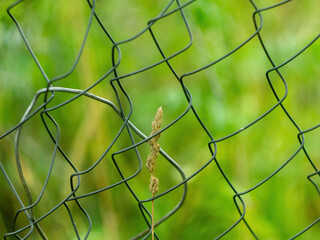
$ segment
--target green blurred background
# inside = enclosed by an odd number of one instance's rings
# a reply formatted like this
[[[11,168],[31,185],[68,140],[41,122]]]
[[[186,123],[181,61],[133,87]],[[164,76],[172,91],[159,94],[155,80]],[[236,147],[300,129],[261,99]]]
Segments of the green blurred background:
[[[256,37],[237,52],[210,68],[185,78],[185,83],[192,93],[194,106],[203,122],[216,140],[246,126],[277,103],[264,75],[271,67]],[[285,168],[263,185],[243,197],[247,209],[246,218],[260,239],[288,239],[301,231],[319,217],[320,209],[318,192],[306,177],[314,172],[305,155],[301,151]],[[26,0],[12,10],[44,70],[50,79],[65,73],[71,68],[78,52],[89,20],[90,10],[86,1],[54,1]],[[217,158],[228,178],[239,192],[245,191],[259,183],[288,159],[299,147],[298,132],[281,109],[277,108],[269,115],[248,129],[235,136],[217,144]],[[239,45],[255,32],[252,17],[254,9],[249,1],[199,0],[183,9],[194,37],[194,43],[188,50],[169,61],[179,75],[192,71],[219,58]],[[161,239],[214,239],[240,218],[232,199],[233,193],[214,163],[188,182],[188,197],[180,210],[155,230]],[[1,0],[0,8],[0,134],[6,132],[18,123],[38,90],[46,87],[46,83],[20,36],[16,27],[5,11],[13,1]],[[50,113],[60,126],[61,134],[60,145],[79,171],[87,169],[99,158],[117,134],[122,122],[110,107],[83,97]],[[130,120],[147,136],[151,131],[151,123],[157,108],[163,106],[165,126],[180,115],[188,106],[180,85],[164,63],[146,71],[121,80],[133,103],[134,110]],[[274,62],[278,65],[289,59],[319,34],[320,24],[318,15],[319,3],[315,0],[293,1],[263,13],[264,22],[261,35]],[[89,239],[129,239],[146,228],[137,203],[125,186],[120,186],[79,201],[92,217],[93,228]],[[289,93],[283,104],[301,129],[305,130],[319,124],[320,82],[320,51],[319,41],[279,71],[287,80]],[[211,158],[207,145],[210,140],[190,111],[185,117],[162,134],[160,140],[161,147],[179,164],[188,177]],[[146,27],[148,21],[162,11],[169,1],[128,0],[98,1],[96,5],[97,13],[115,41],[119,42],[132,37]],[[54,146],[45,129],[38,114],[24,125],[21,136],[20,153],[25,176],[34,198],[39,195],[51,162]],[[111,55],[112,44],[94,19],[83,54],[74,72],[53,86],[86,89],[112,68]],[[118,73],[123,75],[160,61],[161,57],[149,33],[145,32],[138,38],[120,46],[122,58]],[[36,216],[42,216],[70,193],[69,176],[74,172],[59,153],[46,191],[40,202],[34,209]],[[178,12],[156,22],[152,28],[167,57],[188,45],[190,38],[181,16]],[[120,180],[109,153],[95,169],[82,177],[79,195],[102,188]],[[62,207],[42,221],[41,225],[49,239],[76,239],[67,211]],[[14,214],[20,207],[4,177],[0,173],[0,235],[10,231]],[[0,140],[0,160],[25,204],[27,200],[15,166],[14,133]],[[157,173],[160,183],[159,194],[181,181],[179,174],[162,156],[158,158]],[[179,188],[155,202],[156,220],[178,204],[183,189]],[[149,198],[149,173],[144,169],[129,183],[141,200]],[[319,128],[305,135],[305,146],[312,160],[319,166]],[[139,166],[133,150],[116,157],[126,177],[132,175]],[[90,92],[115,102],[116,98],[108,77]],[[254,239],[242,222],[223,239]],[[86,220],[75,205],[69,204],[83,239],[87,229]],[[128,134],[124,132],[109,152],[115,152],[131,145]],[[317,224],[304,234],[300,239],[319,239],[320,233]],[[278,75],[272,73],[270,77],[281,97],[284,93],[284,88]],[[49,106],[54,106],[73,96],[65,93],[58,93]],[[279,2],[272,0],[256,0],[257,7],[266,7]],[[148,157],[149,147],[145,144],[138,147],[143,161]],[[125,113],[131,109],[122,95]],[[18,226],[23,226],[26,222],[22,215],[18,220]],[[40,239],[36,232],[30,239]],[[170,9],[177,7],[175,2]],[[151,210],[149,202],[146,207]]]

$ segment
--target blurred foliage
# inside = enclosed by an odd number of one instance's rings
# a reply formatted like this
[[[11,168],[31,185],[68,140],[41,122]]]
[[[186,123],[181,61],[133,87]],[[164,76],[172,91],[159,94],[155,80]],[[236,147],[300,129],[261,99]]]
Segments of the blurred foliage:
[[[256,36],[241,49],[212,67],[184,79],[193,97],[193,103],[200,117],[215,139],[222,138],[248,124],[272,107],[276,101],[264,75],[271,67]],[[243,197],[247,208],[246,218],[261,239],[288,239],[319,218],[320,209],[318,194],[306,177],[314,171],[301,151],[281,172],[260,187]],[[71,68],[79,50],[89,20],[90,10],[85,1],[55,1],[25,0],[12,10],[49,79],[65,73]],[[248,129],[233,137],[218,143],[217,158],[223,170],[239,192],[248,190],[272,173],[299,148],[298,132],[281,109],[277,109]],[[249,1],[199,0],[183,9],[195,40],[190,48],[170,61],[179,75],[192,71],[221,57],[242,43],[255,31],[252,19],[253,8]],[[234,194],[213,163],[188,183],[188,196],[182,208],[156,230],[161,239],[213,239],[240,218],[232,199]],[[36,92],[47,85],[20,36],[16,27],[4,10],[14,1],[2,0],[0,6],[0,134],[6,132],[19,122]],[[61,128],[60,145],[79,170],[85,170],[98,159],[117,134],[122,122],[112,109],[100,103],[82,97],[51,113]],[[317,0],[294,1],[262,13],[264,19],[261,34],[268,50],[276,65],[281,64],[299,51],[319,33],[320,22],[318,16],[319,4]],[[180,85],[164,63],[151,69],[121,80],[133,103],[134,110],[131,120],[147,136],[151,131],[151,123],[157,108],[161,105],[164,110],[164,125],[168,124],[180,115],[188,106]],[[89,239],[128,239],[147,228],[135,200],[125,186],[120,186],[80,201],[90,214],[94,226]],[[320,75],[320,49],[318,41],[300,56],[279,70],[288,82],[289,94],[283,104],[303,131],[319,123],[320,82],[316,80]],[[157,16],[170,1],[126,0],[97,1],[96,10],[114,40],[118,42],[131,38],[146,27],[149,20]],[[192,114],[188,114],[160,137],[160,145],[183,169],[188,177],[211,158],[207,145],[210,140]],[[39,195],[50,164],[54,146],[41,121],[39,114],[23,126],[20,151],[25,176],[35,198]],[[111,56],[112,44],[94,20],[85,49],[73,74],[53,85],[74,88],[88,88],[112,67]],[[140,37],[120,46],[122,58],[118,74],[126,74],[160,61],[161,57],[149,33],[145,32]],[[180,14],[176,13],[158,21],[152,28],[164,52],[168,56],[186,47],[190,41],[187,30]],[[69,177],[73,172],[59,153],[47,189],[39,204],[34,209],[36,216],[40,216],[60,202],[70,192]],[[101,188],[121,180],[108,153],[98,168],[83,176],[79,195]],[[40,224],[50,239],[76,239],[66,209],[60,208]],[[19,206],[4,177],[0,173],[0,234],[10,231],[13,217]],[[18,178],[14,155],[14,132],[0,141],[0,159],[25,204],[27,199]],[[160,156],[157,169],[161,193],[180,182],[181,176]],[[155,202],[157,220],[176,205],[183,193],[180,188]],[[144,168],[141,173],[129,182],[141,200],[151,197],[148,190],[149,174]],[[139,167],[133,150],[116,157],[126,177],[132,175]],[[319,128],[305,135],[306,148],[319,168]],[[115,102],[116,98],[107,78],[93,89],[93,93]],[[253,239],[244,224],[240,223],[224,239]],[[124,132],[109,152],[115,152],[130,145],[129,136]],[[71,209],[84,236],[88,223],[71,203]],[[301,239],[319,239],[320,233],[317,225],[305,233]],[[70,98],[68,94],[56,92],[56,97],[47,107],[54,106]],[[276,74],[270,76],[279,93],[284,94],[283,84]],[[255,0],[256,6],[263,8],[279,2],[274,0]],[[149,150],[147,143],[138,147],[144,161]],[[26,221],[22,216],[18,221],[22,226]],[[125,111],[129,113],[129,104],[124,104]],[[36,234],[31,239],[40,239]],[[152,204],[145,204],[150,210]]]

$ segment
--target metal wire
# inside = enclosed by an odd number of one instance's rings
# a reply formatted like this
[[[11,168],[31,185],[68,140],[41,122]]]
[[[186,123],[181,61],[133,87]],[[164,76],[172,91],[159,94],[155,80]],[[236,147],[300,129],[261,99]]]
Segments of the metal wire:
[[[208,165],[215,165],[233,193],[233,200],[240,217],[217,236],[207,237],[212,239],[228,238],[228,234],[240,223],[244,223],[251,236],[256,239],[265,238],[254,231],[254,224],[246,220],[246,203],[244,196],[257,189],[286,168],[289,163],[301,152],[305,155],[314,172],[306,177],[313,184],[320,195],[320,190],[314,179],[320,175],[320,171],[306,149],[305,144],[305,135],[319,128],[320,124],[304,130],[299,125],[283,104],[289,93],[287,81],[280,71],[280,69],[302,54],[319,39],[320,34],[316,35],[310,42],[283,63],[276,65],[261,34],[264,24],[264,19],[262,13],[286,4],[291,0],[287,0],[264,8],[258,8],[256,1],[248,0],[253,8],[252,15],[254,30],[250,36],[233,49],[221,57],[210,62],[197,69],[180,74],[175,69],[171,61],[179,55],[189,50],[191,46],[195,44],[191,28],[185,13],[185,8],[192,8],[194,0],[182,4],[179,0],[170,0],[158,16],[149,20],[146,27],[130,38],[116,42],[100,18],[96,8],[96,0],[86,1],[90,10],[90,15],[82,42],[72,66],[66,73],[50,78],[42,66],[17,19],[11,11],[18,7],[25,0],[19,0],[8,7],[7,12],[16,26],[23,41],[46,82],[47,87],[38,90],[18,124],[0,135],[0,140],[6,139],[15,132],[14,151],[19,177],[28,201],[24,202],[16,189],[3,164],[3,158],[0,162],[0,169],[21,208],[16,211],[12,225],[12,231],[4,234],[4,240],[13,237],[20,239],[28,239],[35,230],[42,239],[47,239],[46,233],[41,229],[41,222],[62,207],[67,209],[76,239],[88,239],[94,226],[88,213],[82,203],[89,197],[99,197],[100,193],[122,185],[126,187],[135,200],[145,222],[146,229],[130,239],[147,239],[151,234],[151,215],[146,205],[153,200],[161,198],[182,186],[183,192],[178,203],[160,219],[156,222],[155,227],[166,223],[166,221],[182,207],[187,197],[188,182],[203,171]],[[245,46],[254,39],[258,40],[265,55],[272,67],[266,73],[266,79],[277,103],[254,120],[238,130],[220,138],[215,138],[212,132],[202,120],[193,101],[193,94],[184,83],[187,79],[200,72],[213,67]],[[239,191],[232,180],[228,177],[217,156],[218,144],[250,128],[274,111],[276,109],[281,109],[291,123],[296,128],[299,145],[293,154],[275,170],[262,180],[246,190]],[[136,193],[131,183],[140,174],[144,164],[144,158],[140,154],[138,147],[144,144],[157,134],[165,134],[169,129],[178,125],[187,114],[192,114],[210,140],[208,144],[208,150],[212,156],[202,166],[187,177],[184,170],[164,149],[160,149],[160,153],[180,176],[182,181],[152,198],[144,199]],[[100,156],[87,169],[79,171],[74,164],[74,160],[69,158],[60,144],[61,134],[60,126],[52,114],[56,110],[73,102],[80,97],[86,98],[101,103],[110,108],[122,123],[116,135]],[[124,80],[156,67],[164,63],[180,85],[180,91],[184,94],[187,106],[176,118],[165,126],[157,133],[149,137],[131,121],[134,108],[134,103],[131,99],[129,92],[124,86]],[[54,148],[49,169],[39,195],[34,200],[24,175],[19,150],[21,133],[25,124],[36,116],[41,116],[42,123],[54,144]],[[111,58],[112,67],[106,71],[104,75],[84,90],[64,87],[57,85],[74,72],[82,56],[93,22],[98,24],[102,33],[106,35],[108,43],[112,43]],[[70,175],[70,193],[51,209],[40,216],[35,216],[33,209],[43,200],[43,196],[47,190],[58,152],[65,160],[65,164],[72,168],[74,173]],[[162,59],[143,68],[121,75],[119,69],[123,60],[120,47],[136,40],[145,34],[150,34],[155,48],[160,54]],[[188,43],[183,47],[171,55],[167,55],[153,31],[153,27],[159,22],[172,15],[180,16],[188,35]],[[112,161],[121,179],[116,182],[90,192],[80,194],[81,178],[101,165],[107,154],[111,154]],[[119,157],[132,150],[136,156],[138,167],[130,176],[126,176],[118,161]],[[116,97],[116,103],[89,92],[108,79]],[[80,213],[86,218],[87,226],[85,235],[81,237],[83,229],[79,230],[75,223],[75,217],[69,207],[70,203],[75,203]],[[124,133],[128,134],[131,145],[117,151],[111,151],[112,147],[120,140],[120,136]],[[273,73],[277,74],[281,80],[285,90],[284,94],[280,94],[276,89],[269,76]],[[320,217],[307,226],[302,226],[291,239],[295,239],[317,225],[320,220]],[[63,102],[49,107],[58,92],[68,93],[69,98]],[[22,214],[28,221],[28,225],[21,227],[16,223]],[[160,239],[156,227],[155,234],[156,239]],[[124,106],[130,106],[127,113]],[[135,136],[140,136],[139,142]]]

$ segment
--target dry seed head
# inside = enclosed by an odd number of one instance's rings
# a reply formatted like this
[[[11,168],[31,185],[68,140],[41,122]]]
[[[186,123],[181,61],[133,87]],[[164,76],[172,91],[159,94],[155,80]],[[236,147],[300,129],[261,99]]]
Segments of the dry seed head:
[[[155,164],[156,164],[156,160],[158,156],[160,148],[160,145],[158,144],[158,140],[160,136],[160,134],[159,134],[149,140],[148,142],[151,148],[151,152],[148,156],[146,166],[148,167],[147,168],[151,174],[153,173]],[[152,123],[152,131],[151,135],[152,135],[160,130],[162,122],[162,118],[163,114],[162,107],[160,107],[157,111],[154,121]]]
[[[151,190],[152,196],[155,196],[158,190],[159,182],[158,178],[152,175],[151,175],[149,188],[150,192]]]
[[[152,174],[154,169],[154,164],[152,156],[149,154],[147,159],[146,166],[149,172]]]
[[[153,134],[159,131],[161,127],[162,122],[163,112],[162,107],[159,107],[156,114],[154,121],[152,123],[152,134]],[[159,139],[160,136],[161,135],[157,135]]]
[[[157,159],[160,149],[160,145],[158,143],[154,143],[152,146],[151,151],[151,155],[155,161]]]
[[[146,166],[149,171],[151,174],[149,189],[151,192],[153,197],[156,193],[157,193],[159,184],[159,180],[155,176],[155,172],[156,160],[158,156],[160,150],[160,146],[158,143],[159,137],[160,139],[160,134],[159,134],[149,140],[148,142],[151,148],[150,154],[148,156]],[[159,107],[157,111],[154,121],[152,123],[152,130],[151,135],[153,135],[158,132],[160,131],[161,127],[163,114],[162,107]]]

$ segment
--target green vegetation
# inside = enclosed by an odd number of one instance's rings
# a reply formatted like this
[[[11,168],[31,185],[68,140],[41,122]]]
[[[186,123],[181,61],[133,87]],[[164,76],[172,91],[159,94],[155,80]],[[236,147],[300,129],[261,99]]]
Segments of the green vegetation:
[[[208,69],[184,78],[184,82],[192,94],[194,107],[205,125],[215,139],[220,139],[251,123],[277,103],[265,76],[267,71],[272,68],[256,36],[235,53]],[[242,197],[246,204],[246,219],[259,238],[276,240],[289,239],[320,217],[319,194],[306,177],[315,171],[301,150],[284,169],[260,187]],[[238,192],[244,192],[256,185],[285,163],[299,148],[298,131],[281,108],[277,107],[274,111],[249,128],[232,137],[217,143],[217,161]],[[90,9],[85,1],[54,1],[26,0],[12,9],[12,13],[18,20],[33,50],[49,79],[65,74],[71,69],[80,48],[90,18]],[[179,76],[199,68],[221,57],[238,46],[255,32],[252,16],[254,9],[250,1],[197,0],[183,9],[193,34],[193,45],[187,50],[169,61]],[[179,211],[155,229],[160,239],[213,239],[230,227],[240,217],[232,198],[234,194],[213,161],[209,166],[188,182],[187,198]],[[0,135],[14,127],[21,119],[38,90],[47,87],[47,83],[33,60],[14,23],[5,12],[12,0],[1,0],[0,8]],[[79,171],[89,168],[103,153],[115,137],[124,121],[108,106],[83,96],[76,100],[49,113],[59,125],[61,134],[59,144]],[[157,108],[162,105],[164,113],[162,126],[168,125],[189,106],[179,83],[166,64],[162,63],[146,71],[121,79],[122,86],[128,92],[133,104],[133,112],[130,121],[147,136],[151,131],[151,123]],[[280,65],[296,54],[319,34],[318,0],[293,1],[262,13],[263,19],[262,38],[275,65]],[[147,226],[139,210],[138,203],[123,184],[79,201],[92,218],[93,226],[89,239],[128,239],[145,230]],[[320,49],[318,40],[301,55],[279,70],[288,83],[288,94],[283,104],[296,123],[303,131],[319,124],[320,76]],[[190,110],[182,119],[163,133],[159,141],[162,149],[179,164],[188,177],[212,158],[208,146],[210,139]],[[120,42],[134,36],[145,28],[149,20],[159,15],[170,1],[128,0],[96,1],[96,12],[114,40]],[[34,200],[39,196],[49,169],[55,145],[48,135],[39,113],[23,125],[19,151],[25,177]],[[85,48],[73,73],[52,85],[59,87],[84,89],[92,85],[112,67],[111,54],[113,45],[101,29],[96,20],[93,20]],[[120,46],[122,58],[118,70],[118,75],[124,75],[163,60],[148,30],[139,37]],[[111,185],[121,179],[112,161],[111,154],[132,145],[125,130],[98,166],[81,177],[81,186],[76,195],[81,195]],[[42,216],[70,194],[70,176],[74,171],[59,152],[46,191],[34,210],[36,217]],[[186,25],[178,12],[156,22],[151,28],[167,57],[186,47],[190,41]],[[39,223],[49,239],[76,239],[68,213],[63,206]],[[28,200],[18,176],[14,152],[15,132],[0,140],[0,160],[24,203],[28,206]],[[1,172],[0,177],[0,235],[11,231],[13,218],[20,206]],[[143,163],[142,171],[129,184],[141,200],[150,198],[149,185],[150,174],[144,166],[150,149],[147,142],[138,147]],[[157,161],[157,176],[160,182],[158,195],[179,183],[182,177],[160,154]],[[184,189],[180,187],[155,201],[155,217],[156,221],[178,204]],[[320,127],[305,134],[305,147],[316,166],[320,167],[319,137]],[[133,149],[115,157],[126,178],[139,169],[138,159]],[[90,91],[117,104],[116,96],[109,82],[114,76],[110,75]],[[83,240],[88,227],[85,217],[72,200],[69,205]],[[255,239],[242,221],[223,239]],[[282,81],[276,73],[272,71],[270,78],[281,99],[285,91]],[[75,96],[69,93],[56,93],[55,97],[46,107],[52,107]],[[313,226],[300,239],[320,239],[319,226]],[[255,0],[259,9],[279,2],[274,0]],[[130,107],[124,96],[120,95],[125,113],[129,113]],[[28,223],[22,213],[18,218],[17,226],[21,227]],[[35,230],[30,239],[41,239]],[[58,131],[49,123],[50,130],[56,135]],[[40,106],[44,99],[42,94],[36,106]],[[144,204],[151,212],[151,202]],[[135,141],[141,141],[140,137],[134,134]],[[178,7],[175,2],[168,10]],[[316,175],[313,180],[319,183]]]

